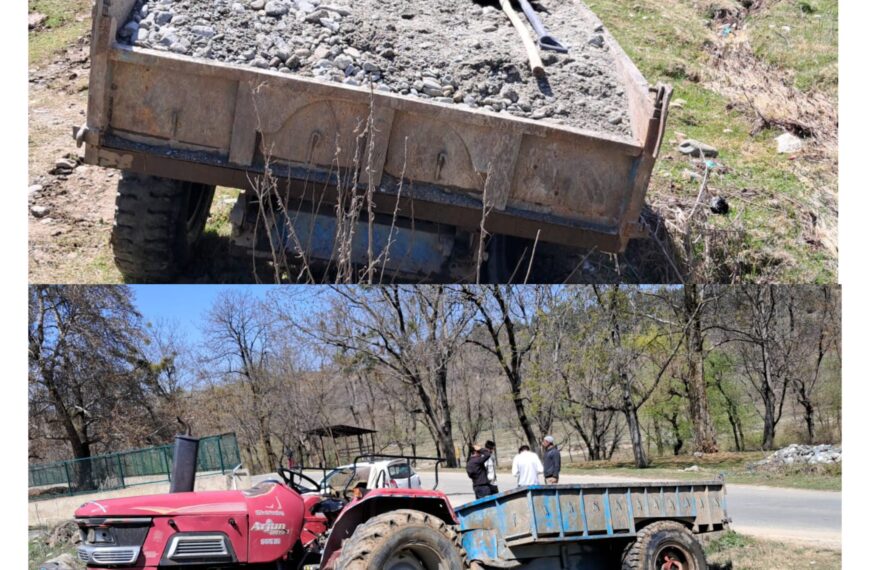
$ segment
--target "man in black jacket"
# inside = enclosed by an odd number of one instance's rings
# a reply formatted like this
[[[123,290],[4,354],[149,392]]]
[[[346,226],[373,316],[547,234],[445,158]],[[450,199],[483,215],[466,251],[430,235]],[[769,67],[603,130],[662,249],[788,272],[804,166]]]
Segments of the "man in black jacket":
[[[472,483],[476,499],[491,495],[491,489],[487,473],[486,462],[491,455],[491,451],[478,445],[473,445],[467,462],[466,471]]]
[[[561,457],[560,452],[554,443],[554,438],[548,434],[543,441],[543,447],[545,451],[543,461],[545,482],[548,484],[558,484],[561,467]]]

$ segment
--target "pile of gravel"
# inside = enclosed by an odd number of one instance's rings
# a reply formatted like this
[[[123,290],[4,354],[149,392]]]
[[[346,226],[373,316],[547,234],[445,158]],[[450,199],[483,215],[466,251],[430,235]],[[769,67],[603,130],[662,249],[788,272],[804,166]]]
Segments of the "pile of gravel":
[[[754,468],[768,469],[796,465],[825,465],[841,463],[842,459],[842,448],[830,445],[820,445],[816,446],[794,444],[779,450],[764,459],[753,464]]]
[[[548,77],[540,81],[532,75],[519,36],[496,2],[466,0],[139,0],[129,20],[119,32],[119,42],[206,59],[357,85],[371,85],[375,89],[624,136],[631,136],[625,91],[617,78],[612,53],[594,16],[577,0],[540,0],[540,15],[552,34],[571,47],[567,54],[542,51]]]

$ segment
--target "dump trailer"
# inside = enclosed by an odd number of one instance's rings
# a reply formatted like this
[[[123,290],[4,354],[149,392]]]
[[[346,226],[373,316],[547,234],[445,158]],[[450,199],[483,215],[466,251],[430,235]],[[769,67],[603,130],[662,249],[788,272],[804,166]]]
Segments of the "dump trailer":
[[[593,484],[571,485],[550,485],[523,487],[472,502],[455,509],[467,561],[488,568],[514,568],[526,570],[587,570],[619,568],[625,569],[694,570],[707,568],[697,535],[725,530],[728,525],[724,485],[721,480],[683,483],[635,483],[620,485]]]
[[[631,136],[622,136],[359,87],[118,43],[117,32],[126,23],[137,0],[96,0],[93,17],[87,122],[73,130],[87,163],[124,171],[118,186],[113,244],[116,265],[128,279],[171,280],[187,263],[204,228],[216,186],[244,189],[231,215],[233,242],[256,255],[315,263],[340,259],[354,266],[367,265],[401,278],[420,281],[485,279],[502,280],[511,273],[520,244],[621,252],[632,238],[644,235],[640,214],[665,127],[670,87],[651,87],[606,29],[601,32],[613,52],[619,85],[626,93]],[[349,193],[363,196],[367,203],[349,223],[344,215]],[[370,123],[369,135],[359,140],[357,128]],[[334,140],[355,141],[336,152]]]

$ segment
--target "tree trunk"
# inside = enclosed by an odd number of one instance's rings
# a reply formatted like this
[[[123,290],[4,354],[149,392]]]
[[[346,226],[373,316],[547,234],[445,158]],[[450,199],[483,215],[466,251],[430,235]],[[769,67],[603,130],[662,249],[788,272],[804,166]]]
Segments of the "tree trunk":
[[[514,373],[510,383],[511,384],[512,398],[519,422],[530,447],[534,452],[540,455],[540,443],[526,412],[522,394],[521,393],[521,379]]]
[[[802,387],[798,394],[798,401],[804,410],[804,420],[807,430],[808,444],[812,445],[816,442],[815,415],[815,409],[812,402],[803,388]]]
[[[637,468],[645,468],[649,466],[648,460],[643,448],[641,427],[636,408],[632,405],[628,405],[624,410],[628,426],[631,443],[634,456],[635,464]]]
[[[763,377],[761,381],[761,388],[760,393],[764,409],[762,450],[767,451],[772,450],[774,446],[776,423],[776,403],[775,394],[772,388],[772,383],[766,347],[763,344],[761,352],[762,357]]]
[[[662,432],[660,423],[658,417],[653,417],[653,432],[655,435],[655,440],[657,455],[660,457],[664,455],[664,440]]]
[[[677,413],[675,413],[667,417],[668,421],[672,428],[674,436],[673,452],[674,456],[678,456],[682,450],[684,445],[684,441],[681,435],[679,427],[679,417]]]
[[[718,453],[718,448],[715,431],[710,414],[706,382],[704,371],[704,339],[702,331],[700,303],[698,285],[684,285],[683,293],[685,316],[690,321],[686,330],[687,362],[687,372],[686,385],[689,408],[693,429],[695,450],[704,453]]]
[[[458,467],[459,465],[456,455],[452,433],[441,430],[438,430],[438,443],[447,467]]]

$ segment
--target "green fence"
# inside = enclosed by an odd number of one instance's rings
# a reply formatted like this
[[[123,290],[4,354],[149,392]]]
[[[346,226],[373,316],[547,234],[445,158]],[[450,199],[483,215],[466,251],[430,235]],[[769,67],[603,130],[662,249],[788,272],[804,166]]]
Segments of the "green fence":
[[[174,446],[170,444],[161,446],[48,464],[29,466],[30,500],[49,498],[60,495],[72,495],[89,492],[119,489],[131,486],[170,480],[171,469]],[[201,472],[230,471],[241,462],[238,444],[234,432],[200,439],[198,454],[197,470]]]

